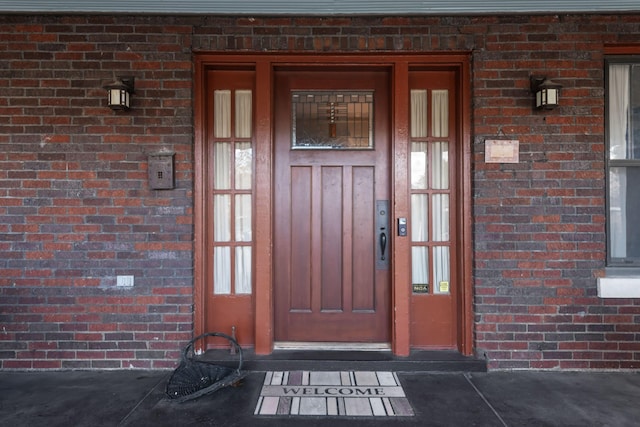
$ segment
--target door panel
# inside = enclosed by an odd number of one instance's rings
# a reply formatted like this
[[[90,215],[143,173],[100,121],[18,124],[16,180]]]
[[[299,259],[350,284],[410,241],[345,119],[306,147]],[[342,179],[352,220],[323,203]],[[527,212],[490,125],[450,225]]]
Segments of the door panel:
[[[375,189],[373,184],[375,179],[375,171],[373,167],[353,167],[353,235],[351,240],[353,247],[353,270],[357,272],[353,277],[354,284],[353,299],[353,311],[375,311],[375,265],[371,265],[370,261],[376,257],[375,244]],[[370,230],[374,230],[373,242],[370,237]]]
[[[321,296],[321,303],[319,308],[321,312],[330,311],[338,312],[344,310],[343,303],[343,248],[340,244],[342,240],[342,223],[340,219],[344,217],[343,193],[342,195],[343,183],[342,174],[344,168],[335,166],[331,167],[320,166],[321,181],[320,196],[321,214],[320,223],[321,235],[319,243],[321,247],[320,254],[321,267],[319,288]]]
[[[362,72],[345,70],[340,72],[282,71],[276,74],[275,137],[275,194],[274,247],[275,341],[358,342],[388,342],[390,338],[390,275],[388,269],[376,268],[376,200],[389,200],[388,76],[386,72],[368,71]],[[334,147],[292,149],[292,91],[373,91],[373,124],[374,146],[370,149],[342,149]],[[324,125],[324,110],[315,126],[332,126],[340,130],[349,128],[339,121],[334,126],[332,112]],[[357,124],[362,125],[366,121],[358,116]]]
[[[292,167],[291,172],[291,182],[297,182],[296,186],[291,189],[291,205],[296,207],[290,210],[291,228],[282,232],[290,231],[292,245],[290,253],[291,265],[291,281],[298,285],[290,289],[290,306],[292,310],[301,311],[311,311],[311,278],[310,273],[312,265],[311,229],[312,219],[311,187],[312,179],[312,167]],[[283,235],[283,240],[287,238]]]

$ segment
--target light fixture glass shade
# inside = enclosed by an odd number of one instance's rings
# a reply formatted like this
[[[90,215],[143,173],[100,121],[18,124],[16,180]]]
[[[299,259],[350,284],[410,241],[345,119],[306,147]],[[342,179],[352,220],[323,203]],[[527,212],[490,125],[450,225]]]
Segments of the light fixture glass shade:
[[[541,91],[537,91],[536,94],[536,106],[537,108],[541,108],[543,105],[543,92]]]
[[[133,77],[120,77],[103,87],[108,91],[108,106],[113,110],[126,110],[130,108],[130,95],[134,92]]]
[[[113,88],[108,90],[108,105],[111,109],[116,110],[129,109],[130,105],[130,96],[128,92],[124,89]]]
[[[551,105],[556,106],[558,105],[558,89],[552,88],[548,88],[550,89],[544,89],[546,101],[547,106]]]
[[[536,95],[536,104],[537,108],[541,108],[550,109],[554,108],[558,106],[558,89],[552,88],[547,88],[538,91]]]
[[[559,91],[562,86],[551,81],[551,80],[544,78],[540,83],[535,85],[536,103],[537,108],[549,109],[553,109],[559,105]]]

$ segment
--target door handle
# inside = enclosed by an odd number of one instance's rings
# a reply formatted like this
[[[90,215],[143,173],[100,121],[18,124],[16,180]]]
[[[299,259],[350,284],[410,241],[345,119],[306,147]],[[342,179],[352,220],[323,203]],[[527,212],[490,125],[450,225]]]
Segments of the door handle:
[[[387,254],[387,250],[391,247],[391,235],[389,234],[391,229],[389,209],[389,200],[376,200],[375,227],[370,230],[374,233],[369,234],[369,238],[373,240],[373,248],[376,254],[372,254],[375,260],[377,270],[389,270],[390,264],[391,256]]]

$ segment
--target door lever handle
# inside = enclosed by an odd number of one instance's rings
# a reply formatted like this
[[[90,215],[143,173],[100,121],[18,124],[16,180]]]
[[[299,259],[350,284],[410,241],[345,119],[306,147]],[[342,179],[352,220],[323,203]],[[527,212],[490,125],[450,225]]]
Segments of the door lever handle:
[[[373,250],[375,253],[371,255],[374,257],[376,270],[389,270],[393,255],[389,254],[392,243],[390,233],[393,232],[391,227],[389,215],[389,209],[390,205],[389,200],[376,200],[375,221],[375,226],[371,229],[371,233],[369,238],[373,240]]]

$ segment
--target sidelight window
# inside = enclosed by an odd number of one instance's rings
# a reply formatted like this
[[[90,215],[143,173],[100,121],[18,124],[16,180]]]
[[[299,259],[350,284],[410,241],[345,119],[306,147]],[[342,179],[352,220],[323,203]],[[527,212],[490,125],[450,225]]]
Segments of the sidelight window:
[[[414,293],[440,294],[449,293],[450,267],[450,223],[449,200],[450,196],[449,175],[449,103],[447,90],[436,90],[416,89],[411,91],[410,162],[411,201],[412,280]]]
[[[213,292],[217,294],[250,294],[252,290],[252,225],[253,221],[252,202],[253,161],[252,130],[252,90],[215,90],[214,95],[214,140],[212,149],[213,179],[213,277],[214,281]]]

